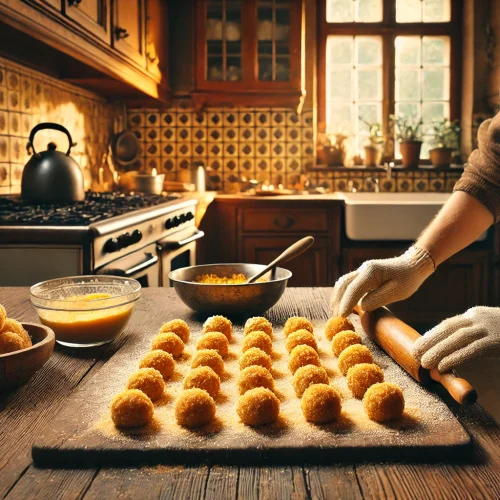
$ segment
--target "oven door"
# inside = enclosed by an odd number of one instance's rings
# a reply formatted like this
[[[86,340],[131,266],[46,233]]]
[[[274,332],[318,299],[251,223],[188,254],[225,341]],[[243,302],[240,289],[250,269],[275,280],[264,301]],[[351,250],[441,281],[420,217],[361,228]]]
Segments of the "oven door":
[[[160,280],[160,264],[156,244],[152,244],[133,252],[127,255],[109,263],[95,270],[95,274],[101,274],[112,275],[131,278],[136,280],[140,283],[142,287],[158,287]]]
[[[204,232],[195,228],[189,228],[169,236],[158,242],[158,249],[160,256],[161,282],[161,286],[165,287],[169,287],[173,286],[172,282],[169,280],[168,275],[171,271],[182,268],[196,265],[196,241],[204,236]]]

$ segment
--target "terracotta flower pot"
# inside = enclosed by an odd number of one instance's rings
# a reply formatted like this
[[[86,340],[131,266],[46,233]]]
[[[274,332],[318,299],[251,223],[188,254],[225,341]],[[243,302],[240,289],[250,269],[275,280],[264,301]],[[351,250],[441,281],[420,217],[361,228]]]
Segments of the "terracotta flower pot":
[[[329,166],[344,166],[345,158],[346,154],[345,150],[341,150],[328,146],[324,146],[324,150],[326,161]]]
[[[435,167],[449,167],[452,160],[452,156],[453,150],[450,148],[442,147],[434,148],[429,151],[432,164]]]
[[[400,149],[402,157],[402,166],[406,168],[413,168],[418,167],[420,156],[422,141],[402,141],[400,144]]]
[[[373,145],[369,145],[364,147],[365,155],[363,160],[363,164],[367,167],[375,167],[379,166],[381,157],[381,152],[378,146]]]

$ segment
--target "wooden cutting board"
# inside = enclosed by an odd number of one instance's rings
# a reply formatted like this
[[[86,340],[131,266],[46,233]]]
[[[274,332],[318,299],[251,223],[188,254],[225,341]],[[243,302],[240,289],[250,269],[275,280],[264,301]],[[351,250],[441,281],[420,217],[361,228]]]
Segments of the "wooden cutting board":
[[[126,343],[85,386],[74,393],[55,421],[49,423],[33,444],[33,457],[36,464],[45,466],[114,465],[149,463],[293,463],[362,460],[390,461],[397,460],[431,460],[453,458],[469,450],[470,438],[443,402],[434,394],[419,385],[364,335],[357,317],[352,318],[356,328],[384,371],[386,381],[398,383],[403,389],[406,401],[405,414],[400,421],[385,425],[370,421],[364,413],[361,402],[351,396],[324,335],[329,289],[289,289],[279,303],[267,315],[274,326],[273,374],[282,409],[278,423],[258,428],[248,428],[240,422],[235,410],[237,398],[238,358],[241,352],[242,327],[246,318],[234,321],[234,338],[218,398],[216,422],[195,432],[178,427],[173,416],[175,400],[182,390],[182,380],[189,370],[189,365],[204,318],[194,315],[175,297],[172,289],[159,289],[154,301],[139,301],[131,327],[123,334],[128,336]],[[109,407],[113,396],[124,388],[128,377],[137,369],[140,358],[150,349],[151,340],[163,322],[179,317],[187,321],[191,329],[191,338],[186,347],[186,356],[177,365],[173,380],[168,382],[165,398],[155,405],[155,420],[150,426],[133,431],[117,431],[111,422]],[[305,422],[300,409],[300,401],[293,391],[282,329],[287,318],[294,315],[303,315],[313,322],[320,350],[321,362],[329,374],[331,383],[341,392],[343,412],[339,421],[328,425],[316,426]]]

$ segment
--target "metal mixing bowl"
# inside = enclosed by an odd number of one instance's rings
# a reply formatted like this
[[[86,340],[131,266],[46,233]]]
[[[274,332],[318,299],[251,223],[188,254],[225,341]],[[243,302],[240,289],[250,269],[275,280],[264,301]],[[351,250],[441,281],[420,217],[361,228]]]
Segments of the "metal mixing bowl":
[[[268,281],[246,284],[207,284],[194,282],[196,278],[204,274],[214,274],[221,277],[242,273],[248,278],[264,268],[266,266],[255,264],[229,263],[227,264],[213,264],[188,267],[172,271],[169,276],[178,295],[184,303],[194,311],[201,313],[239,315],[259,314],[269,309],[280,299],[287,285],[288,279],[292,276],[291,272],[283,268],[278,268],[262,277]]]

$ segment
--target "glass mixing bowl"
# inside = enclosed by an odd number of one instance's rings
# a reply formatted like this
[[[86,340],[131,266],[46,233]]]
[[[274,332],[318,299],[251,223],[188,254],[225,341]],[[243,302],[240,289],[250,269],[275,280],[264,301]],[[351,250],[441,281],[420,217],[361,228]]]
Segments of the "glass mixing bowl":
[[[53,329],[58,343],[71,347],[90,347],[104,344],[114,339],[124,330],[130,319],[136,302],[139,298],[141,286],[139,282],[133,279],[104,275],[102,276],[80,276],[49,280],[33,285],[30,290],[31,301],[38,313],[41,323]]]

